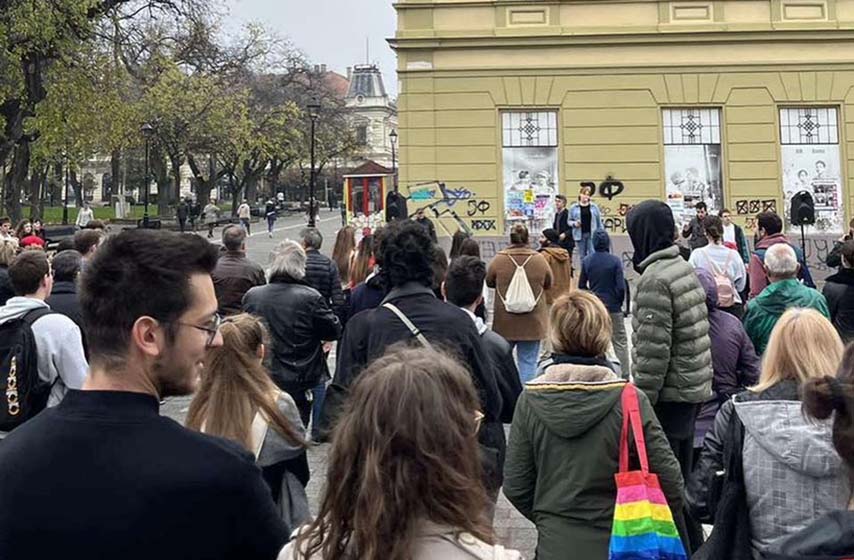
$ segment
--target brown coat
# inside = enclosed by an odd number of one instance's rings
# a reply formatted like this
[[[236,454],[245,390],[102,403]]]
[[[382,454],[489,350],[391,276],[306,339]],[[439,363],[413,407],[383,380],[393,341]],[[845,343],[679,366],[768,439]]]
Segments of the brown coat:
[[[488,267],[486,281],[488,287],[495,288],[497,292],[494,303],[494,317],[493,330],[509,341],[532,341],[544,339],[547,333],[548,319],[548,308],[544,291],[550,288],[553,280],[551,269],[543,256],[526,246],[511,246],[497,254]],[[541,296],[537,306],[532,312],[524,314],[511,314],[506,312],[502,299],[506,293],[516,268],[511,259],[520,265],[532,257],[524,268],[535,297]]]
[[[571,288],[571,264],[569,254],[567,250],[561,247],[555,246],[551,246],[540,249],[540,254],[545,258],[550,267],[553,278],[552,286],[545,293],[546,302],[550,305],[559,297],[564,294],[569,292]]]

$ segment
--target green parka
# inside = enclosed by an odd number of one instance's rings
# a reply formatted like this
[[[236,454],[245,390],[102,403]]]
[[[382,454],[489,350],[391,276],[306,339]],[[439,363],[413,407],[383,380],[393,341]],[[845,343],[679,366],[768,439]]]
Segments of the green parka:
[[[772,331],[778,320],[788,308],[809,308],[814,309],[829,319],[830,315],[825,297],[816,290],[805,286],[796,279],[788,279],[774,282],[767,287],[755,298],[748,303],[747,310],[743,320],[745,329],[759,355],[763,354],[767,346]]]
[[[508,442],[503,491],[512,504],[538,527],[538,541],[536,555],[538,560],[607,559],[616,495],[615,474],[618,470],[619,442],[622,426],[621,395],[625,382],[609,369],[601,366],[562,364],[550,366],[544,374],[527,384],[517,403]],[[639,397],[651,472],[657,474],[677,524],[681,524],[683,481],[680,468],[647,398],[639,391]]]
[[[704,403],[712,397],[712,377],[711,348],[706,295],[691,265],[682,258],[676,244],[648,255],[639,265],[641,276],[638,282],[632,318],[633,332],[632,368],[634,382],[647,396],[653,405],[660,402]]]

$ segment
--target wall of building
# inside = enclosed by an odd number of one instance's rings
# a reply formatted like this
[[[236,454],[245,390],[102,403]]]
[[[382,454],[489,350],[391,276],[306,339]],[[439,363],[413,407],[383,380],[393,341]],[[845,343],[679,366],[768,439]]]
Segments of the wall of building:
[[[393,43],[399,52],[400,100],[400,188],[425,181],[442,180],[456,197],[445,203],[487,243],[501,243],[504,216],[501,113],[510,110],[557,110],[559,122],[559,190],[573,198],[583,180],[599,183],[610,175],[622,181],[626,189],[612,199],[595,197],[606,215],[606,227],[617,236],[625,233],[625,212],[641,199],[666,197],[662,110],[669,108],[720,108],[724,203],[751,233],[756,210],[771,207],[783,213],[784,203],[779,109],[790,107],[835,107],[838,111],[843,223],[850,219],[854,193],[846,186],[854,168],[854,0],[735,0],[728,2],[607,1],[521,2],[412,2],[399,3],[399,31]],[[830,235],[815,235],[807,248],[815,265],[832,244]],[[456,227],[449,215],[443,218],[452,232]]]

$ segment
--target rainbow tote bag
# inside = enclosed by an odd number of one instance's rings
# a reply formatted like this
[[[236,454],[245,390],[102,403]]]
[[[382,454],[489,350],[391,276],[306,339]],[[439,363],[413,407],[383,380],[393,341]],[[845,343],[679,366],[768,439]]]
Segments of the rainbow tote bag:
[[[609,549],[609,560],[687,560],[687,556],[656,474],[650,473],[639,404],[637,390],[633,384],[628,383],[622,393],[623,422],[620,445],[619,472],[615,475],[617,496]],[[629,471],[629,430],[633,433],[641,471]]]

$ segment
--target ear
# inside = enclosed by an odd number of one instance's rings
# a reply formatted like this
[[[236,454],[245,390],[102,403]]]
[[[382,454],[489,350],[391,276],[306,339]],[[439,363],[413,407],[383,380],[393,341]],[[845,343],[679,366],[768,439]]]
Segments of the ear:
[[[441,289],[441,293],[442,295],[444,300],[447,301],[446,285],[447,284],[443,281],[440,288]]]
[[[166,336],[165,327],[152,317],[144,316],[137,319],[134,323],[131,330],[131,343],[137,350],[143,354],[154,358],[160,356],[166,345]]]
[[[257,357],[259,361],[263,361],[265,357],[266,353],[266,348],[264,344],[262,344],[264,343],[260,344],[256,352],[256,357]]]
[[[477,307],[484,303],[484,298],[482,292],[481,294],[474,303],[475,307]]]

